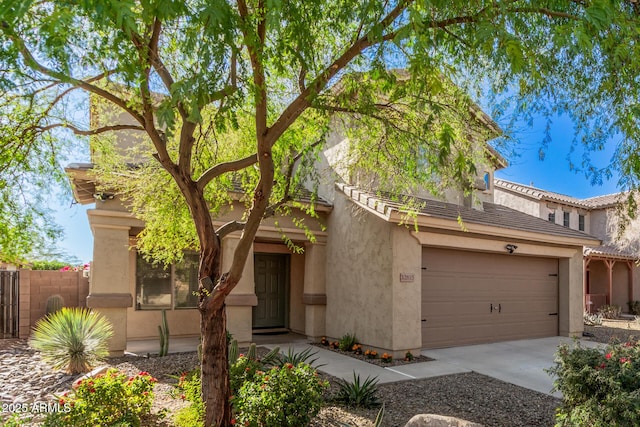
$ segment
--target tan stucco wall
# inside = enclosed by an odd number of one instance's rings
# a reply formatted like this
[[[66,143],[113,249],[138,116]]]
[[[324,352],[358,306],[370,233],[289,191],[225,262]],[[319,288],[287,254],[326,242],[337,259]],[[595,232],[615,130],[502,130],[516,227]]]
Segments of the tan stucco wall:
[[[392,248],[392,224],[386,222],[357,208],[340,193],[336,193],[333,213],[329,219],[329,234],[327,244],[327,268],[326,293],[327,297],[326,320],[326,335],[336,339],[348,333],[355,334],[358,340],[365,345],[391,349],[393,344],[392,333],[392,282],[391,278],[393,253]]]
[[[579,215],[585,215],[585,233],[600,236],[592,232],[591,217],[591,212],[571,206],[558,203],[550,203],[545,201],[532,198],[500,188],[496,187],[494,191],[494,199],[495,203],[548,221],[548,215],[551,211],[555,211],[555,223],[559,225],[564,225],[563,216],[563,212],[569,212],[569,229],[579,230]]]
[[[518,211],[537,217],[542,217],[540,204],[539,200],[523,197],[504,190],[500,188],[496,187],[493,192],[494,198],[494,203],[505,206]]]
[[[610,241],[607,231],[607,214],[606,210],[595,210],[590,213],[590,234],[602,239],[604,244]]]
[[[391,348],[395,351],[394,357],[401,357],[409,350],[414,354],[422,347],[421,319],[421,295],[422,291],[421,278],[422,251],[421,245],[416,238],[411,235],[408,228],[400,226],[393,226],[392,231],[393,258],[392,271],[392,331],[393,343]],[[404,274],[404,282],[400,277]]]
[[[569,258],[559,258],[559,334],[562,336],[581,336],[584,329],[583,316],[583,256],[581,250],[576,250],[575,255]]]
[[[289,314],[289,328],[293,331],[299,333],[304,334],[305,330],[305,308],[303,304],[304,282],[304,274],[305,260],[303,254],[292,254],[290,261],[290,283]]]

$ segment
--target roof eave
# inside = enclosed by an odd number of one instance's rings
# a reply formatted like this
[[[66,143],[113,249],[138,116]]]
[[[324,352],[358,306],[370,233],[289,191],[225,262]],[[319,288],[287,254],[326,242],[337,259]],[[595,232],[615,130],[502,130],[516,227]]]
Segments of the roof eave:
[[[539,242],[558,245],[585,246],[599,245],[602,241],[587,237],[581,238],[556,235],[495,226],[463,221],[464,228],[467,232],[476,234],[489,235],[506,239]],[[423,213],[419,213],[416,218],[416,225],[423,227],[437,228],[452,231],[463,231],[461,225],[458,221],[444,218],[437,217]],[[406,213],[393,209],[389,215],[389,221],[395,223],[406,222]]]

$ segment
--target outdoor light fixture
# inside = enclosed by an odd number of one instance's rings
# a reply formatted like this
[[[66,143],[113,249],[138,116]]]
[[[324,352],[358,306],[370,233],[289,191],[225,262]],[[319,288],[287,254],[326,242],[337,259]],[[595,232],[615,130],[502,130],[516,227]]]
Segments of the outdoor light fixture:
[[[93,194],[93,197],[97,200],[101,201],[112,200],[114,199],[115,195],[111,193],[107,193],[101,192],[99,193],[97,193]]]
[[[517,248],[517,246],[513,244],[507,244],[505,247],[505,248],[509,254],[513,254],[514,252]]]

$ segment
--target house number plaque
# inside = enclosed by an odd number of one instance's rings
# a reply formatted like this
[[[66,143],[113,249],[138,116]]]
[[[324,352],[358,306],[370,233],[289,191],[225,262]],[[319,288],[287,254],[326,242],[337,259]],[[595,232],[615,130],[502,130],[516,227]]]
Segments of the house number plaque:
[[[415,274],[413,273],[400,273],[400,282],[414,282],[415,280]]]

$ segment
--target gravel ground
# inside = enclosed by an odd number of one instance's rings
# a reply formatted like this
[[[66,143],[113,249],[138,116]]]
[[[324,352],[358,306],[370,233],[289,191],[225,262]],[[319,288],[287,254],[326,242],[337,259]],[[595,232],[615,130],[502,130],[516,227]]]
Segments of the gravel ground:
[[[384,426],[403,426],[412,416],[422,413],[431,413],[456,417],[490,426],[553,426],[556,407],[561,403],[559,399],[507,383],[476,373],[466,373],[425,379],[383,384],[378,387],[380,400],[385,403]],[[158,379],[155,391],[156,397],[151,416],[144,420],[143,426],[155,426],[170,427],[174,426],[170,415],[186,404],[182,399],[172,397],[171,391],[177,380],[172,377],[194,368],[198,362],[196,352],[172,354],[164,358],[127,356],[109,359],[107,364],[130,374],[147,371]],[[337,405],[327,404],[312,422],[312,427],[348,425],[362,427],[372,426],[378,410],[347,408]],[[620,322],[598,327],[585,327],[585,331],[592,334],[591,340],[607,344],[611,339],[625,341],[631,336],[640,337],[640,324],[632,322]],[[42,369],[39,357],[28,357],[32,366],[20,367],[26,372],[14,372],[13,382],[23,377],[25,386],[37,388],[32,375],[35,368]],[[12,353],[6,353],[5,358],[11,357],[21,349],[28,352],[25,341],[14,343]],[[331,385],[328,397],[337,391],[337,379],[326,375]],[[69,378],[69,387],[75,379]]]
[[[475,373],[467,373],[426,379],[385,384],[379,386],[379,398],[385,405],[384,426],[404,426],[412,416],[421,413],[432,413],[458,417],[490,426],[550,426],[554,424],[554,410],[561,403],[558,399]],[[131,373],[145,369],[160,380],[156,389],[156,399],[153,412],[157,414],[165,410],[172,412],[183,406],[184,402],[170,395],[171,385],[176,382],[170,375],[178,375],[197,364],[197,356],[192,353],[183,353],[161,358],[134,358],[128,357],[110,360],[110,364]],[[315,427],[322,426],[340,426],[346,423],[352,426],[365,427],[373,425],[378,409],[358,409],[329,404],[322,409],[311,425]],[[169,419],[156,416],[145,420],[147,426],[173,426]],[[337,390],[337,379],[328,375],[322,375],[330,382],[331,386],[327,393],[329,397]]]
[[[593,337],[585,337],[585,339],[606,344],[612,342],[625,342],[628,340],[636,340],[640,339],[640,323],[632,320],[631,321],[623,320],[604,320],[602,326],[585,326],[585,332],[593,335]]]

